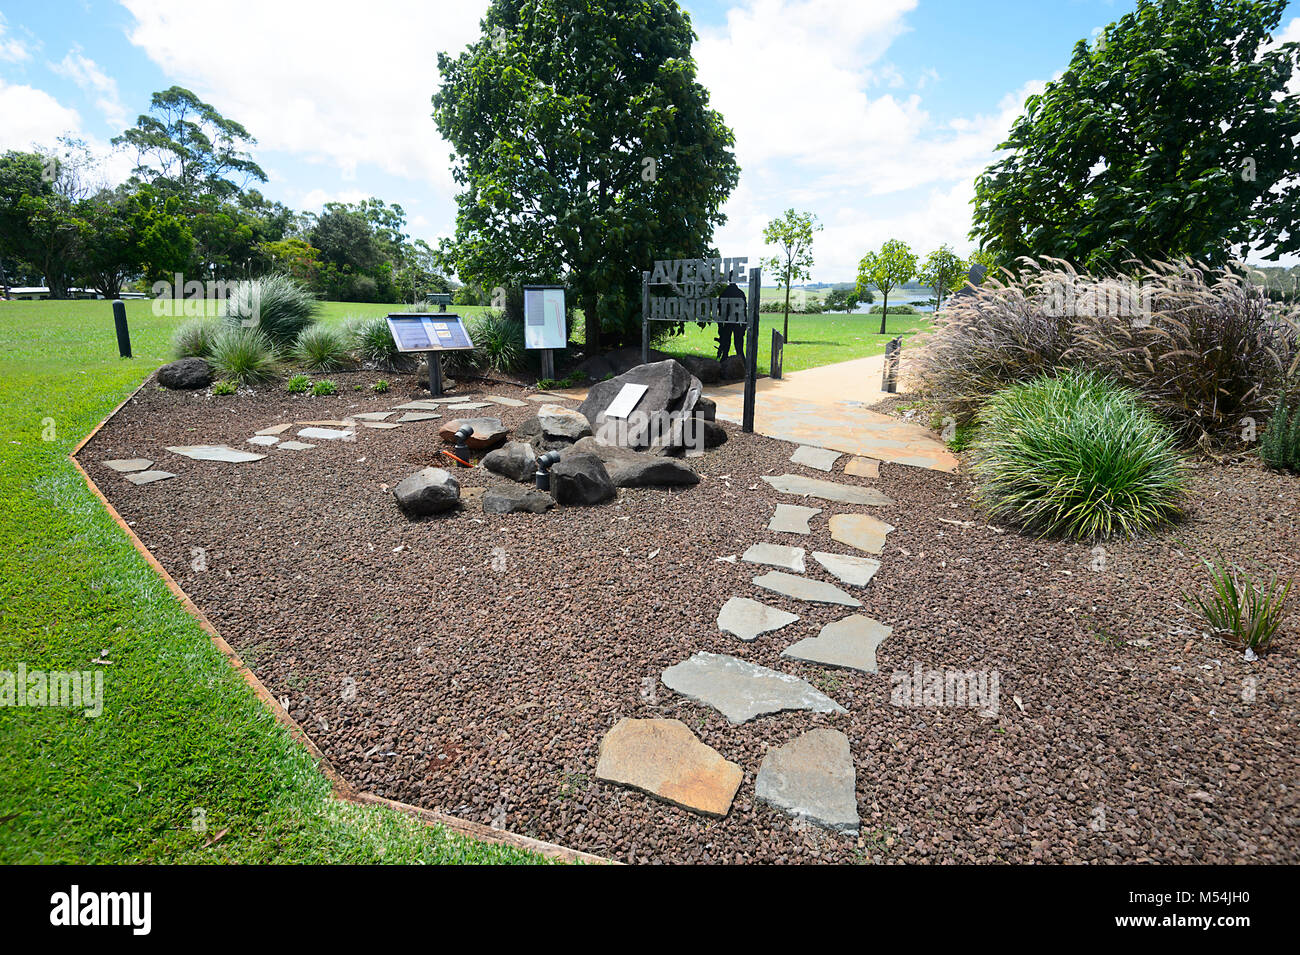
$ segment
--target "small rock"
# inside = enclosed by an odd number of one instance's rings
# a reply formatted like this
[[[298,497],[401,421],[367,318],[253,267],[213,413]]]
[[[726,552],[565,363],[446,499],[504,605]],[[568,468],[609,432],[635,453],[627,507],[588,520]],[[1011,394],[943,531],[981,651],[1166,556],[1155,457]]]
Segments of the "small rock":
[[[517,485],[507,485],[488,489],[482,496],[483,511],[490,514],[529,513],[543,513],[555,505],[555,500],[548,494],[535,488],[529,488]]]
[[[556,440],[576,441],[593,433],[591,426],[586,416],[575,410],[557,405],[547,404],[538,409],[537,418],[541,433],[545,438]]]
[[[456,432],[466,425],[472,427],[473,431],[466,445],[473,450],[485,450],[493,448],[505,441],[509,431],[498,418],[456,418],[442,424],[439,429],[439,435],[444,442],[453,443]]]
[[[175,390],[192,390],[205,387],[212,382],[212,370],[205,358],[191,357],[177,360],[159,367],[157,374],[158,382],[164,387]]]
[[[578,453],[564,458],[550,469],[552,493],[558,503],[568,506],[588,506],[608,501],[616,496],[616,489],[599,457],[593,454]]]
[[[404,479],[392,490],[399,505],[408,516],[418,517],[447,511],[457,507],[460,497],[460,484],[451,473],[442,468],[428,467]]]
[[[531,444],[518,441],[512,441],[484,456],[481,463],[488,470],[516,481],[531,481],[537,471],[537,456]]]

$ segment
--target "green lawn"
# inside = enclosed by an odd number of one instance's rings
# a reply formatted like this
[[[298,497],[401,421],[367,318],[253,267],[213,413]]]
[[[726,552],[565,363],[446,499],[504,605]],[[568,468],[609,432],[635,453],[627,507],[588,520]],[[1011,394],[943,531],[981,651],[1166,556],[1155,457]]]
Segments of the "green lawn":
[[[152,317],[148,301],[128,302],[135,360],[118,360],[109,303],[0,302],[0,670],[103,670],[104,712],[97,719],[54,707],[0,707],[0,863],[271,862],[538,862],[540,857],[451,835],[389,810],[338,803],[308,753],[288,736],[142,559],[66,459],[73,446],[163,360],[174,319]],[[390,306],[330,306],[329,311],[385,313]],[[194,819],[206,816],[206,832],[194,831]]]

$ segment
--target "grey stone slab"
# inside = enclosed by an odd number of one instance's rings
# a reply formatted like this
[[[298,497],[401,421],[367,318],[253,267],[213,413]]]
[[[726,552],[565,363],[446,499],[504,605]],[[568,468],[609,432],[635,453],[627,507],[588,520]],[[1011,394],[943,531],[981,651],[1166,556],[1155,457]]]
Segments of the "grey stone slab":
[[[493,395],[483,395],[485,401],[512,408],[525,407],[526,402],[511,398]]]
[[[842,582],[858,586],[866,586],[881,566],[881,561],[870,558],[819,552],[813,552],[812,556],[819,564]]]
[[[833,515],[829,521],[829,528],[832,538],[838,542],[851,546],[869,553],[878,554],[882,552],[887,534],[895,529],[892,525],[867,515],[849,514]]]
[[[386,411],[384,412],[374,412],[358,413],[351,416],[356,419],[363,421],[381,422],[397,412],[393,411]]]
[[[783,595],[807,601],[857,607],[862,603],[834,585],[824,582],[777,571],[774,571],[753,579],[753,584]]]
[[[349,441],[355,439],[356,432],[352,430],[346,430],[318,427],[308,427],[298,431],[298,437],[311,439],[332,441],[341,440]]]
[[[782,656],[828,666],[852,669],[868,673],[877,673],[876,650],[892,632],[892,628],[868,616],[855,614],[825,625],[817,637],[804,638],[783,651]]]
[[[856,834],[860,824],[857,808],[856,776],[848,737],[836,730],[820,728],[806,732],[787,744],[769,749],[762,761],[756,781],[755,798],[800,820],[841,833]]]
[[[749,598],[733,596],[723,606],[716,620],[719,628],[736,636],[743,641],[752,641],[762,634],[780,629],[798,620],[798,616]]]
[[[424,400],[422,399],[409,402],[395,406],[396,410],[413,410],[434,411],[439,410],[440,404],[437,400]]]
[[[374,421],[364,420],[358,423],[363,427],[376,430],[390,430],[399,428],[401,424],[394,422]]]
[[[805,571],[804,555],[805,551],[801,548],[763,542],[750,546],[742,556],[742,560],[753,563],[770,565],[800,573]]]
[[[841,452],[828,449],[805,445],[797,448],[790,458],[790,462],[804,465],[825,472],[830,472],[835,462],[841,457]]]
[[[409,423],[425,421],[437,419],[441,417],[440,413],[428,412],[406,412],[397,419],[397,423]]]
[[[782,493],[816,497],[825,500],[844,503],[863,505],[887,505],[895,503],[888,496],[874,488],[866,488],[796,475],[788,474],[777,476],[763,476],[763,480]]]
[[[280,443],[277,447],[281,450],[307,450],[315,448],[317,445],[301,442],[294,440],[288,440]]]
[[[462,411],[475,410],[491,406],[491,402],[462,402],[464,403],[446,404],[446,410],[451,411]]]
[[[530,395],[526,396],[527,400],[537,402],[550,402],[556,400],[572,401],[577,399],[568,395],[549,392],[545,394]]]
[[[730,723],[739,724],[758,716],[790,710],[805,710],[824,713],[843,713],[847,710],[800,678],[751,663],[729,655],[698,652],[690,658],[665,670],[660,678],[669,689],[719,710]]]
[[[846,463],[845,470],[846,475],[870,478],[878,478],[880,461],[875,459],[863,457],[853,457]]]
[[[137,472],[124,474],[126,480],[136,485],[144,485],[173,478],[177,476],[173,473],[159,470],[146,470]]]
[[[146,470],[152,466],[153,462],[149,459],[137,458],[131,459],[117,459],[105,460],[100,463],[119,473],[126,473]]]
[[[173,453],[196,460],[232,463],[241,463],[261,460],[266,455],[233,449],[226,446],[170,446],[166,449]]]
[[[809,522],[811,518],[820,513],[823,509],[782,503],[777,505],[774,513],[768,525],[768,529],[775,532],[788,533],[807,535],[811,533]]]
[[[268,435],[256,435],[247,440],[247,443],[253,444],[259,446],[272,446],[279,442],[279,437]]]

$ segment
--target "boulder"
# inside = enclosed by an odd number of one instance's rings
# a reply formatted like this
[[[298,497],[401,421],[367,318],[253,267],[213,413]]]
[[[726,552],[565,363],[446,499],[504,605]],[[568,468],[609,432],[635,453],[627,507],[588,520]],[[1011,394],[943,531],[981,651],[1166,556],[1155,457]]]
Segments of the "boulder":
[[[157,374],[158,382],[164,387],[176,390],[191,390],[205,387],[212,382],[212,371],[207,361],[199,356],[180,359],[159,367]]]
[[[725,381],[736,381],[744,379],[746,375],[746,364],[743,358],[737,355],[732,355],[721,361],[721,379]]]
[[[488,470],[516,481],[531,481],[537,469],[537,455],[532,445],[522,441],[512,441],[499,448],[488,453],[482,460],[482,465]]]
[[[707,450],[718,446],[724,443],[728,440],[728,434],[722,427],[713,421],[703,421],[704,431],[704,445]]]
[[[541,435],[546,439],[557,440],[576,441],[593,433],[590,423],[581,412],[555,404],[545,404],[538,410],[537,419]]]
[[[399,505],[408,516],[417,517],[448,511],[458,506],[460,495],[459,483],[453,475],[441,468],[427,467],[404,479],[392,490]]]
[[[564,458],[549,469],[552,494],[558,503],[570,506],[583,506],[599,504],[612,499],[616,494],[615,487],[601,459],[594,454],[586,453],[577,453]]]
[[[506,485],[489,489],[483,494],[482,504],[484,512],[489,514],[530,513],[544,513],[556,503],[549,493],[533,488],[529,488],[516,485]]]
[[[688,370],[704,384],[714,384],[720,381],[722,376],[721,364],[717,360],[701,356],[685,356],[679,360]]]
[[[474,429],[466,445],[473,450],[486,450],[495,447],[503,442],[510,431],[503,425],[499,418],[485,418],[457,418],[444,423],[439,430],[439,434],[444,442],[453,443],[457,431],[467,425]]]
[[[562,460],[574,454],[592,454],[601,459],[611,480],[616,487],[676,486],[691,486],[699,483],[699,475],[682,461],[600,443],[592,436],[579,440],[568,452],[562,452]]]
[[[640,450],[682,445],[680,422],[693,414],[702,389],[702,383],[676,360],[670,359],[664,361],[639,365],[611,380],[594,384],[579,409],[605,444],[617,444]],[[646,390],[627,419],[606,419],[605,412],[627,384],[645,385]]]
[[[694,416],[702,420],[711,422],[716,420],[717,405],[713,399],[701,395],[697,400],[694,412]],[[701,382],[708,383],[703,378]]]
[[[616,373],[611,365],[602,355],[595,355],[585,359],[574,367],[573,371],[585,375],[589,381],[598,381]]]

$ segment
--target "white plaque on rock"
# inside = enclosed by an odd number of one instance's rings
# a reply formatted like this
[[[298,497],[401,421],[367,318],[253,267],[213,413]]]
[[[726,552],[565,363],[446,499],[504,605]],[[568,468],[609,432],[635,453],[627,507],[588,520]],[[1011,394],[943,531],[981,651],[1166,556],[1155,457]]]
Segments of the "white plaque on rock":
[[[626,419],[648,389],[648,385],[629,383],[624,385],[618,394],[608,407],[604,413],[606,418],[613,418]]]

